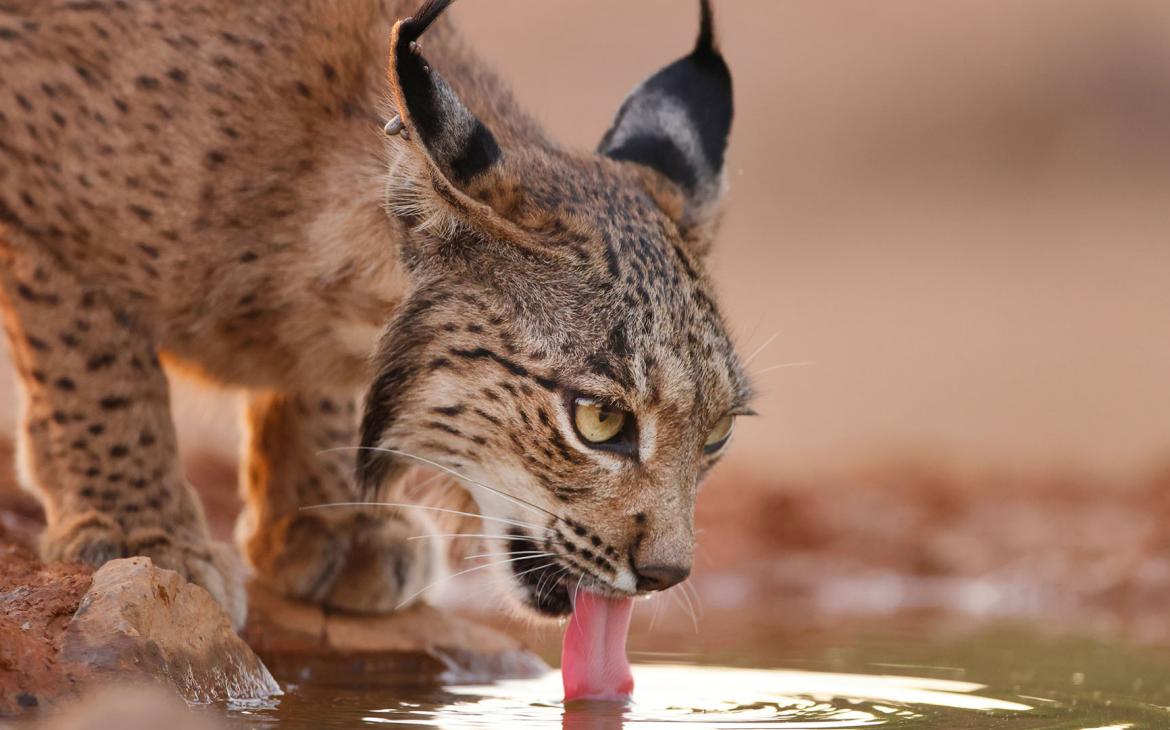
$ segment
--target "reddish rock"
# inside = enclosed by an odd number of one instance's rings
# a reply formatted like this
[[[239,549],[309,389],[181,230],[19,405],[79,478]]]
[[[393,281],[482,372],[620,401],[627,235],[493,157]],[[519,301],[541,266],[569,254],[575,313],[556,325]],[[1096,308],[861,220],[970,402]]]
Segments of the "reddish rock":
[[[279,694],[280,689],[262,663],[233,630],[229,618],[211,595],[199,586],[189,583],[173,571],[156,568],[148,558],[138,557],[108,562],[94,574],[93,585],[83,598],[61,644],[60,662],[71,665],[88,681],[140,679],[171,685],[187,701],[200,702],[230,699],[257,699]]]
[[[20,545],[0,545],[0,716],[18,714],[34,709],[49,699],[72,694],[74,680],[60,665],[58,655],[63,638],[73,614],[91,583],[92,571],[81,566],[61,565],[43,566],[29,549]]]
[[[250,611],[244,636],[276,675],[291,681],[340,686],[403,686],[408,685],[477,683],[500,679],[536,677],[548,671],[547,665],[518,641],[498,631],[425,605],[417,605],[391,616],[369,616],[326,612],[317,606],[292,601],[257,585],[250,586]]]
[[[42,707],[54,707],[77,696],[83,689],[111,683],[146,683],[171,688],[188,701],[264,698],[280,692],[264,665],[232,629],[226,614],[206,591],[185,581],[176,573],[154,567],[148,558],[113,560],[91,575],[85,568],[56,565],[42,567],[28,551],[16,546],[0,547],[0,606],[0,715],[17,715]]]

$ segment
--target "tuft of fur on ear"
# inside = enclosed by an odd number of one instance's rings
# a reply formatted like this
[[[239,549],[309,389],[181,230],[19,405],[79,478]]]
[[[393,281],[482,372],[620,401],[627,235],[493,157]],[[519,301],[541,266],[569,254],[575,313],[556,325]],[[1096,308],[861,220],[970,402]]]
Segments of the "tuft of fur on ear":
[[[397,155],[391,183],[395,189],[388,204],[394,212],[414,222],[416,226],[450,232],[450,228],[487,222],[493,217],[489,209],[466,194],[468,182],[496,166],[502,160],[502,151],[491,131],[470,111],[447,83],[429,64],[423,54],[419,39],[454,0],[427,0],[414,16],[398,21],[392,30],[388,73],[392,99],[397,115],[387,126],[387,134],[398,138],[407,148],[404,154]]]
[[[716,42],[713,14],[709,0],[700,0],[701,21],[698,38],[692,52],[646,79],[626,97],[613,124],[602,139],[598,152],[614,159],[636,163],[649,168],[678,188],[681,200],[664,201],[664,209],[674,217],[683,233],[705,251],[725,186],[723,173],[725,153],[733,116],[732,77]],[[679,198],[659,190],[654,192],[667,198]]]

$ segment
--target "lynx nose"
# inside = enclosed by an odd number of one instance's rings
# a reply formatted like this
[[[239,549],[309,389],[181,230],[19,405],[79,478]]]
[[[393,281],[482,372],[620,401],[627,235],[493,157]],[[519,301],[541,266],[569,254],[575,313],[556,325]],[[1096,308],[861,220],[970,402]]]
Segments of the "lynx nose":
[[[636,587],[638,591],[659,591],[664,590],[684,581],[689,575],[692,568],[688,565],[635,565],[634,570],[636,577]]]

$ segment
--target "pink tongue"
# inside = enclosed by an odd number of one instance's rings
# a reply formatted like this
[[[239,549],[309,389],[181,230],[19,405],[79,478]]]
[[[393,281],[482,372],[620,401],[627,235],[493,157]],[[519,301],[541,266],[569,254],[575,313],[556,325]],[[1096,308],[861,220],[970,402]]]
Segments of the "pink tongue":
[[[562,664],[562,672],[566,701],[581,699],[612,700],[624,700],[629,698],[633,689],[633,680],[625,649],[632,611],[633,598],[611,598],[584,591],[577,595],[572,616],[564,637]]]

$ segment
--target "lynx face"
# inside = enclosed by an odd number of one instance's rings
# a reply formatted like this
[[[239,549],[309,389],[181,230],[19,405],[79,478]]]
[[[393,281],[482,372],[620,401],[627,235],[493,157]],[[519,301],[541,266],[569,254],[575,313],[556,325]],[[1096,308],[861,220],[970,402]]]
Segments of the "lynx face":
[[[512,585],[522,602],[544,614],[566,615],[577,587],[627,595],[667,588],[687,578],[692,564],[694,503],[699,482],[727,448],[736,416],[748,413],[749,388],[702,269],[721,192],[724,150],[732,116],[730,75],[714,44],[707,6],[696,50],[648,79],[628,97],[596,155],[573,155],[553,146],[513,148],[492,134],[412,44],[446,3],[436,3],[394,28],[391,79],[399,121],[388,126],[394,168],[387,202],[411,224],[403,252],[414,286],[381,340],[363,422],[359,476],[367,487],[378,487],[417,456],[462,474],[507,562]]]

